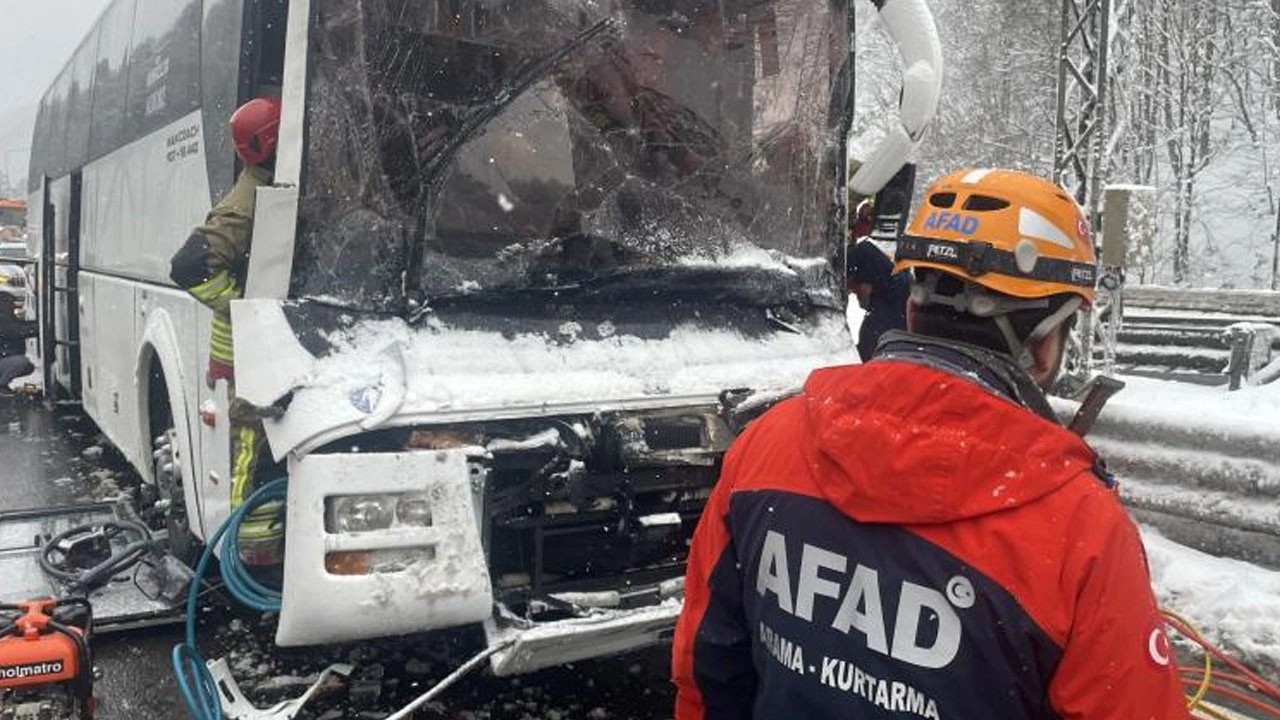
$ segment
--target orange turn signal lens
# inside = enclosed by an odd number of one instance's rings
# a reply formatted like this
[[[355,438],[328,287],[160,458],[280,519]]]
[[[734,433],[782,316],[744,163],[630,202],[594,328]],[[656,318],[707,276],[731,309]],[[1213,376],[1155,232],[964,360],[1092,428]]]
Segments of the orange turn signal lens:
[[[333,552],[326,554],[325,559],[326,571],[331,574],[345,576],[368,574],[372,564],[372,553],[367,551],[347,551],[345,552]]]

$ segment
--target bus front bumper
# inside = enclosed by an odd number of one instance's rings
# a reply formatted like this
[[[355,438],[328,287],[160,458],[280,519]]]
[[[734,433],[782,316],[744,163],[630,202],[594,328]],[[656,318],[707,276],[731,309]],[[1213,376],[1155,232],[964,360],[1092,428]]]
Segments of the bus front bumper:
[[[365,639],[479,623],[492,615],[493,594],[480,533],[480,517],[484,486],[482,469],[470,460],[471,450],[378,453],[314,454],[291,461],[285,535],[286,540],[282,607],[276,638],[279,646],[300,646]]]

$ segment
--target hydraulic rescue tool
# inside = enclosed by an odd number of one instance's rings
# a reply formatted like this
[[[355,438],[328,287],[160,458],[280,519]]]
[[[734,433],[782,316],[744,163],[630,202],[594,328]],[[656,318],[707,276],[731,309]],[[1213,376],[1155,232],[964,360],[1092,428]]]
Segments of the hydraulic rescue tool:
[[[93,668],[89,645],[92,633],[92,609],[87,600],[76,598],[63,600],[43,599],[0,606],[0,720],[88,720],[94,717]]]

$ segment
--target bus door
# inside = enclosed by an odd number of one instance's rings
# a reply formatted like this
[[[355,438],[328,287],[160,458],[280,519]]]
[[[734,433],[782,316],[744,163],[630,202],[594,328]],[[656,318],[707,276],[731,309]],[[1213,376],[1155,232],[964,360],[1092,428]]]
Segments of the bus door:
[[[51,402],[80,399],[81,393],[80,346],[79,337],[81,306],[78,288],[82,174],[78,171],[57,181],[45,178],[41,264],[42,298],[40,312],[42,347],[42,364],[46,399]]]

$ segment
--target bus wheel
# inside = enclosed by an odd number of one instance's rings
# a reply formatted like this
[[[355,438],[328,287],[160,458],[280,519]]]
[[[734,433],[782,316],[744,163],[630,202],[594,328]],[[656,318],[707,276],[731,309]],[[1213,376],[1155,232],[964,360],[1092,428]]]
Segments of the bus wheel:
[[[154,475],[161,500],[166,504],[165,517],[171,553],[179,560],[189,565],[193,564],[200,554],[200,543],[191,531],[190,522],[186,510],[182,466],[175,428],[169,427],[154,440]]]

